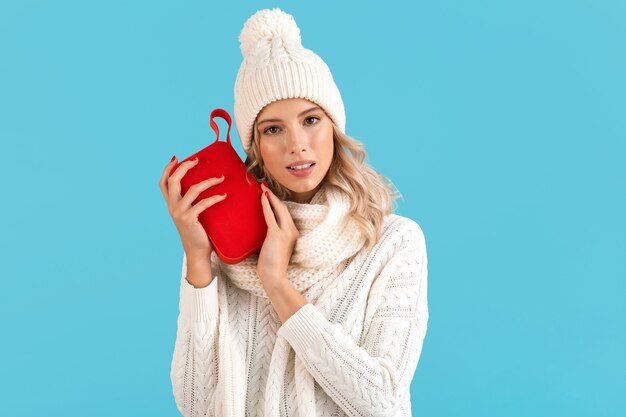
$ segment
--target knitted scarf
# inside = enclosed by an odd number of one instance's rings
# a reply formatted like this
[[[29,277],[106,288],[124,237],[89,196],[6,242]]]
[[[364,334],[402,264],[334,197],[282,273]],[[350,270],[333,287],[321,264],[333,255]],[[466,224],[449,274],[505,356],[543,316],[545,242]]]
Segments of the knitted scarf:
[[[344,270],[347,263],[364,245],[364,237],[356,222],[349,215],[349,198],[333,186],[323,185],[308,204],[284,201],[300,234],[296,242],[288,268],[287,275],[289,280],[297,290],[306,296],[307,290],[321,281],[331,282]],[[218,286],[220,292],[219,313],[219,385],[215,396],[219,415],[235,417],[244,416],[247,373],[245,365],[246,356],[245,343],[239,343],[234,335],[246,329],[235,328],[236,324],[229,321],[228,306],[223,288]],[[279,415],[278,408],[288,358],[293,348],[283,337],[277,337],[272,354],[265,394],[265,406],[264,415]],[[225,264],[215,257],[222,278],[232,281],[234,285],[259,297],[268,298],[257,273],[258,255],[254,255],[237,264]],[[294,372],[299,405],[306,404],[307,415],[314,415],[314,379],[296,354]],[[234,380],[242,381],[240,386],[234,386]]]

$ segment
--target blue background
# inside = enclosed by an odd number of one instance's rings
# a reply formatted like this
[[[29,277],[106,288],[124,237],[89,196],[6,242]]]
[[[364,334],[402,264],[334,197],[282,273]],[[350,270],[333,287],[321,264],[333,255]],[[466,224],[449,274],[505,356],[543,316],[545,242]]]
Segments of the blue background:
[[[626,75],[626,3],[619,1],[546,1],[278,2],[37,1],[21,0],[0,5],[0,134],[3,165],[0,244],[2,256],[0,297],[2,377],[0,381],[0,414],[7,416],[177,416],[169,375],[176,330],[182,246],[157,183],[172,154],[182,159],[215,139],[207,119],[212,108],[223,107],[232,113],[234,81],[242,59],[237,38],[245,20],[260,8],[279,7],[296,17],[305,46],[320,55],[330,66],[346,107],[347,133],[365,144],[371,166],[390,178],[403,194],[396,213],[413,218],[424,229],[429,257],[429,329],[411,390],[415,416],[614,416],[626,414],[626,302]],[[232,138],[241,157],[244,153],[233,125]]]

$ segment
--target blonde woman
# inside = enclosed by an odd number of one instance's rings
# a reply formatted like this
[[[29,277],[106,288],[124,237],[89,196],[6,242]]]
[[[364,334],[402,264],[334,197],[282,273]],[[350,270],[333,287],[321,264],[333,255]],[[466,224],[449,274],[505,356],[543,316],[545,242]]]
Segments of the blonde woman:
[[[397,197],[383,178],[366,163],[363,146],[345,133],[345,114],[342,99],[327,65],[314,53],[302,46],[299,29],[292,16],[279,9],[264,9],[248,18],[239,38],[244,59],[236,78],[234,111],[237,130],[247,156],[246,165],[264,189],[261,201],[268,230],[261,252],[233,266],[220,261],[197,218],[203,210],[229,197],[215,195],[191,205],[200,192],[226,179],[213,177],[191,188],[183,198],[180,194],[180,180],[195,162],[186,161],[169,177],[175,158],[165,168],[159,184],[184,247],[177,333],[170,373],[176,405],[183,416],[411,416],[410,385],[419,360],[427,328],[427,255],[423,231],[415,221],[392,213],[392,200]]]

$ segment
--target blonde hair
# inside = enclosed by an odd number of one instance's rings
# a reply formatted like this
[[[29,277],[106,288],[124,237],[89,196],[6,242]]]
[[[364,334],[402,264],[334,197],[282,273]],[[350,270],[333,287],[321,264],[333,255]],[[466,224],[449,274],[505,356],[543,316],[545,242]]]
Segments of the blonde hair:
[[[360,227],[365,237],[365,243],[368,250],[372,248],[380,239],[384,217],[393,212],[396,208],[394,200],[401,197],[395,186],[388,178],[374,170],[365,160],[366,154],[363,143],[343,133],[333,124],[333,140],[334,146],[332,162],[322,183],[335,187],[346,194],[350,200],[350,206],[349,215],[353,217]],[[255,120],[253,128],[253,137],[245,164],[247,168],[245,174],[251,173],[261,183],[265,181],[274,194],[282,200],[291,200],[292,192],[274,179],[264,166],[259,147],[259,136]]]

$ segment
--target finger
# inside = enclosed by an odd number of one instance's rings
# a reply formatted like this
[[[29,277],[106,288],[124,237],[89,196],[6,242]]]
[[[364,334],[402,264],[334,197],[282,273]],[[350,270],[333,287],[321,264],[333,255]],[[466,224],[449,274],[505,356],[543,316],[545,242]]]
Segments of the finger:
[[[228,196],[225,194],[218,194],[211,196],[201,200],[190,209],[189,209],[194,218],[196,218],[206,209],[211,206],[224,200]]]
[[[198,158],[192,161],[188,160],[180,164],[168,179],[168,192],[170,200],[175,203],[179,201],[182,198],[181,193],[181,188],[180,181],[187,171],[198,163]]]
[[[178,204],[180,204],[180,208],[184,211],[188,209],[192,204],[201,192],[211,187],[224,181],[225,176],[220,177],[212,177],[197,183],[190,187]]]
[[[268,228],[277,228],[278,226],[272,209],[268,198],[265,196],[265,192],[262,192],[261,199],[262,206],[265,219]]]
[[[286,206],[270,189],[266,187],[269,195],[269,201],[273,209],[277,219],[277,224],[281,229],[291,225],[295,226],[291,217],[291,215]]]
[[[159,187],[163,195],[167,202],[168,196],[168,184],[167,180],[171,171],[172,168],[176,162],[176,157],[174,156],[172,160],[166,165],[164,169],[161,177],[159,181]]]

